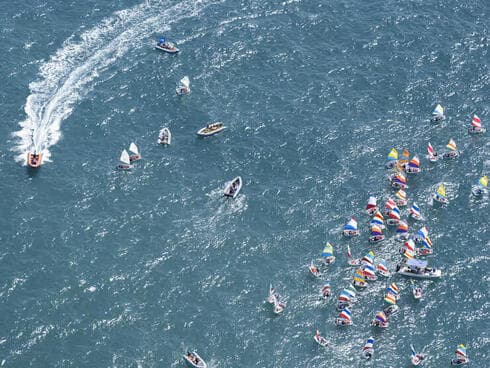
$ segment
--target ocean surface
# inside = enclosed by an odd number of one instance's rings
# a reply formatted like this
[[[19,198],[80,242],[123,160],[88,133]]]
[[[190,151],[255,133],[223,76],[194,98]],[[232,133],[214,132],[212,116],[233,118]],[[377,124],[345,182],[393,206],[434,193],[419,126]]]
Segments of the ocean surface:
[[[466,344],[471,368],[490,365],[489,198],[473,199],[469,191],[480,176],[490,173],[490,135],[470,136],[466,131],[475,113],[490,127],[489,86],[489,1],[409,1],[322,1],[216,0],[144,1],[3,0],[1,4],[0,171],[2,177],[0,203],[0,367],[185,367],[181,354],[193,348],[213,367],[410,367],[410,343],[429,354],[425,367],[448,367],[458,343]],[[334,325],[336,296],[351,282],[354,269],[346,265],[347,244],[357,258],[371,249],[393,269],[400,258],[393,228],[386,231],[387,240],[379,245],[369,245],[365,205],[370,194],[378,197],[380,205],[393,193],[386,178],[385,158],[392,146],[420,156],[423,172],[408,178],[408,203],[418,202],[427,221],[409,224],[411,232],[426,224],[433,242],[434,254],[426,259],[445,272],[440,282],[423,281],[424,298],[415,302],[407,279],[392,277],[401,289],[400,312],[390,319],[390,327],[383,331],[371,328],[370,321],[383,303],[384,280],[372,282],[352,307],[354,326],[339,328]],[[329,301],[318,300],[321,283],[308,274],[309,261],[319,258],[326,240],[334,244],[337,261],[326,271],[333,290]],[[451,137],[463,153],[459,159],[431,164],[425,157],[427,142],[442,152]],[[143,158],[129,173],[114,170],[120,154],[133,141],[139,146]],[[283,314],[275,317],[266,299],[271,282],[288,304]],[[212,138],[199,139],[195,131],[211,121],[223,121],[228,129]],[[35,147],[44,149],[44,165],[36,172],[25,168],[25,155]],[[245,183],[235,201],[222,198],[224,184],[239,174]],[[342,238],[342,227],[352,215],[358,219],[362,235],[354,239]],[[153,49],[161,35],[177,44],[181,52],[171,56]],[[451,202],[444,207],[431,205],[431,193],[443,182]],[[369,336],[376,338],[374,358],[365,363],[359,351]],[[174,133],[171,147],[157,146],[158,131],[166,125]],[[438,126],[428,123],[435,104],[443,104],[447,118]],[[192,94],[177,97],[174,86],[185,75],[190,77]],[[312,339],[316,328],[331,342],[327,349],[319,347]]]

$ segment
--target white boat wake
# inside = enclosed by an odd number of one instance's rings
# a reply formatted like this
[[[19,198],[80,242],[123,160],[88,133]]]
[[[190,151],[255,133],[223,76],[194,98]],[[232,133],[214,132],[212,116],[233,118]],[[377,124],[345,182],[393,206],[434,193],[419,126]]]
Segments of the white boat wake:
[[[49,161],[50,156],[49,147],[57,143],[61,136],[61,123],[69,117],[74,107],[94,86],[100,74],[130,50],[140,48],[142,44],[151,47],[151,43],[156,32],[162,33],[169,30],[171,25],[183,19],[195,16],[213,2],[195,1],[182,1],[167,8],[163,3],[151,4],[147,3],[116,12],[96,26],[78,36],[73,35],[65,41],[60,49],[45,62],[41,64],[39,78],[29,84],[30,93],[25,104],[26,119],[20,122],[21,129],[13,133],[17,144],[11,149],[17,153],[16,161],[25,163],[27,151],[43,152],[43,162]],[[157,15],[148,17],[148,13]]]

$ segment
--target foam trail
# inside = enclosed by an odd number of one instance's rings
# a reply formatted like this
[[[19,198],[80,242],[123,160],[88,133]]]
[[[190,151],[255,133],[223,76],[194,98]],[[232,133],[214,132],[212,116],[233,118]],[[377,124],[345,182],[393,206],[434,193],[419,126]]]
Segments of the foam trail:
[[[198,15],[209,4],[204,1],[185,1],[168,7],[159,4],[155,5],[143,4],[117,12],[93,28],[80,35],[79,39],[72,35],[50,59],[41,65],[38,79],[29,85],[30,94],[27,98],[25,106],[26,119],[19,123],[21,129],[13,134],[17,143],[12,150],[18,154],[16,160],[25,164],[27,151],[43,152],[43,162],[49,161],[50,156],[49,147],[57,143],[61,136],[61,124],[71,113],[75,105],[90,91],[99,75],[112,64],[132,49],[139,48],[146,38],[156,30],[161,32],[170,29],[170,25],[184,19]],[[149,17],[147,13],[159,15]]]

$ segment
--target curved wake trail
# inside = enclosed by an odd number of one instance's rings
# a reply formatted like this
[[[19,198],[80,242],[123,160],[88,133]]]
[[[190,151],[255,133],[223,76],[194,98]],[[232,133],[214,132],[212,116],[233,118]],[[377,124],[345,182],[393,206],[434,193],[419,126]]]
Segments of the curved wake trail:
[[[61,136],[60,128],[62,121],[69,117],[75,105],[90,91],[99,75],[130,50],[140,47],[143,40],[156,30],[161,32],[168,31],[171,24],[197,15],[212,2],[202,1],[184,1],[171,6],[141,4],[134,7],[116,12],[96,26],[80,35],[77,41],[73,35],[67,39],[59,50],[40,66],[39,79],[29,84],[30,94],[27,98],[25,106],[26,119],[19,123],[21,129],[13,133],[18,142],[12,150],[18,153],[16,160],[25,164],[27,151],[43,152],[43,161],[49,161],[50,156],[49,147],[57,143]],[[148,17],[147,13],[159,15]]]

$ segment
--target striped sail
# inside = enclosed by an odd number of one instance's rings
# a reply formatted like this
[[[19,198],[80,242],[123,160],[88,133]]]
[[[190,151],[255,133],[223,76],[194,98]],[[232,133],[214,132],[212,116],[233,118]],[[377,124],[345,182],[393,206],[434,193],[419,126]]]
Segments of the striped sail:
[[[428,236],[428,228],[425,226],[423,226],[423,227],[419,229],[417,233],[417,237],[422,238],[424,238]]]
[[[420,168],[420,161],[418,157],[416,155],[409,161],[408,166],[412,168]]]
[[[409,151],[405,148],[404,149],[402,153],[402,154],[403,159],[398,161],[402,162],[408,162],[410,155]]]
[[[386,202],[385,204],[385,208],[390,210],[394,208],[395,206],[396,208],[396,203],[393,199],[389,198]]]
[[[426,236],[421,242],[423,247],[427,248],[431,248],[432,247],[432,243],[429,237],[430,236]]]
[[[393,147],[387,157],[387,161],[390,162],[399,160],[398,159],[398,151],[394,148]]]
[[[376,313],[375,319],[383,323],[386,323],[387,322],[387,318],[385,313],[382,311]]]
[[[375,270],[373,266],[368,264],[364,265],[363,264],[362,270],[365,278],[366,277],[375,277]]]
[[[388,269],[385,261],[381,261],[377,266],[376,268],[378,272],[385,273],[385,274],[390,272],[389,271]]]
[[[358,225],[356,220],[353,216],[346,225],[345,224],[344,230],[356,230],[358,229]]]
[[[437,194],[441,197],[445,198],[446,196],[446,192],[445,187],[442,183],[438,188],[437,190]]]
[[[404,234],[408,232],[408,225],[406,221],[400,220],[396,231],[399,234]]]
[[[366,255],[365,254],[361,260],[361,262],[371,264],[375,263],[374,262],[374,253],[371,249]]]
[[[414,215],[415,216],[420,217],[421,215],[419,206],[415,203],[413,203],[412,207],[410,209],[410,214]]]
[[[345,320],[346,321],[351,321],[352,319],[350,310],[348,308],[344,308],[339,314],[339,316],[340,318]]]
[[[451,138],[448,143],[446,147],[452,150],[453,151],[457,150],[457,147],[455,141]]]
[[[370,196],[368,200],[367,207],[366,205],[366,210],[371,210],[377,207],[377,201],[376,197]]]
[[[427,151],[430,157],[431,155],[432,157],[435,155],[435,151],[432,146],[430,142],[428,144]]]
[[[399,220],[400,218],[400,213],[398,209],[398,208],[394,209],[389,213],[389,218],[392,219]]]
[[[471,125],[476,128],[481,128],[481,122],[480,118],[476,115],[474,115],[472,121]]]
[[[373,349],[374,344],[375,342],[374,338],[370,337],[371,338],[368,338],[362,350],[364,351],[367,350]]]
[[[392,305],[396,304],[397,300],[395,295],[391,293],[387,293],[384,298],[384,301],[388,303],[388,304],[392,304]]]
[[[464,344],[459,344],[455,352],[456,355],[462,357],[467,358],[467,353],[466,348]]]
[[[394,283],[392,283],[387,287],[386,291],[389,293],[396,295],[398,295],[399,291],[399,290],[398,286]]]
[[[402,189],[400,189],[400,190],[396,192],[395,196],[399,199],[403,201],[406,201],[407,200],[407,196],[405,191]]]
[[[375,226],[372,226],[371,230],[371,234],[372,236],[376,236],[383,235],[381,228],[379,226],[373,225]]]
[[[327,242],[322,252],[321,256],[324,257],[332,257],[333,255],[333,247],[331,243]]]
[[[384,224],[384,218],[382,214],[378,211],[377,211],[370,223],[371,226],[377,225],[379,226]]]

